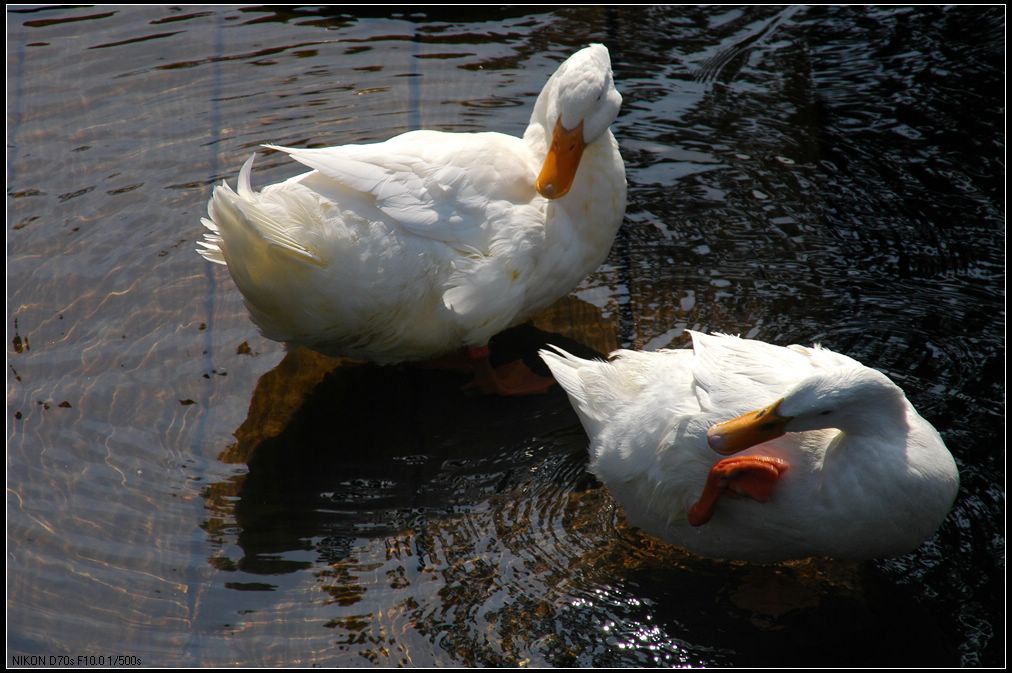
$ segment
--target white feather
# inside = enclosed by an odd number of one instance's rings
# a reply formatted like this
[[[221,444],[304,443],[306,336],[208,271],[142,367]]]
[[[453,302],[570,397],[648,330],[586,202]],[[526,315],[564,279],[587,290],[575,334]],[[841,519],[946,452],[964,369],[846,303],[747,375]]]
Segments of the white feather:
[[[499,331],[519,323],[565,295],[604,260],[624,215],[626,191],[623,163],[608,126],[615,118],[621,98],[613,88],[607,49],[596,44],[573,55],[545,85],[523,139],[496,133],[409,132],[376,144],[304,149],[267,145],[313,170],[256,192],[251,185],[252,157],[243,165],[235,192],[225,184],[215,188],[204,223],[208,230],[197,251],[211,262],[226,264],[259,328],[271,339],[310,346],[325,353],[388,362],[431,358],[464,345],[481,345]],[[535,179],[545,158],[555,120],[547,111],[592,119],[599,131],[587,147],[569,193],[550,203],[535,191]],[[599,90],[586,90],[595,81]]]
[[[959,484],[955,463],[935,429],[917,414],[901,391],[888,378],[848,357],[822,348],[782,347],[736,337],[690,332],[694,348],[650,353],[618,351],[611,362],[582,360],[557,349],[540,353],[567,393],[590,439],[590,470],[605,483],[632,523],[661,538],[709,557],[765,562],[819,555],[861,559],[907,553],[935,532],[952,505]],[[790,467],[780,478],[768,503],[727,495],[719,500],[711,520],[697,528],[689,525],[687,512],[700,497],[710,469],[724,457],[709,449],[707,431],[711,426],[764,406],[782,397],[781,411],[792,416],[786,434],[740,452],[744,456],[766,456],[786,461]]]

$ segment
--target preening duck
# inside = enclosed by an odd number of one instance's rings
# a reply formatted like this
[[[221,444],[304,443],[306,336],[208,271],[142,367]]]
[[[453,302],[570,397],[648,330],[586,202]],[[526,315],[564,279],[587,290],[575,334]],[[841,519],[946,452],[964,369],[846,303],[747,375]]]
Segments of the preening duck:
[[[894,556],[913,550],[936,531],[955,501],[959,480],[955,462],[936,430],[916,412],[900,388],[883,374],[848,357],[820,347],[780,346],[735,337],[691,332],[692,348],[653,352],[617,351],[610,362],[584,360],[562,352],[540,352],[572,403],[590,439],[590,468],[623,507],[629,522],[658,537],[710,558],[766,562],[817,556],[858,559]]]
[[[622,98],[614,87],[608,49],[596,43],[570,56],[548,80],[535,103],[530,122],[522,138],[492,132],[452,133],[424,130],[408,132],[381,143],[312,149],[297,149],[267,145],[313,170],[255,192],[251,184],[252,156],[242,165],[236,191],[224,183],[215,188],[203,223],[208,230],[198,252],[212,262],[226,265],[257,327],[271,340],[307,346],[324,354],[362,359],[384,364],[433,358],[465,346],[480,349],[498,332],[520,323],[564,296],[605,260],[626,208],[626,185],[623,161],[609,127],[618,114]],[[493,376],[493,388],[504,381]]]

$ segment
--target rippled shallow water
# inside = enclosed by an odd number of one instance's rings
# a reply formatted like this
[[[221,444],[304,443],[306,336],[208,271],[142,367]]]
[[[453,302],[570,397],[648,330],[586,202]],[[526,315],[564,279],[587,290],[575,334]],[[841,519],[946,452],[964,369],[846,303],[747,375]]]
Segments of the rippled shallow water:
[[[1001,665],[1004,660],[1004,8],[641,8],[361,10],[54,7],[8,9],[7,410],[8,666],[19,656],[127,655],[146,665],[932,665]],[[624,106],[614,130],[627,163],[630,207],[609,260],[560,305],[499,345],[526,354],[546,335],[595,350],[684,346],[683,329],[724,330],[783,344],[820,342],[888,373],[942,434],[960,466],[962,486],[955,508],[936,536],[905,557],[859,564],[821,560],[764,567],[700,560],[629,528],[605,490],[585,473],[586,439],[562,392],[520,401],[465,397],[453,373],[339,364],[259,337],[228,275],[193,252],[211,184],[229,178],[261,142],[316,146],[379,140],[412,128],[523,132],[534,97],[559,61],[590,40],[608,44]],[[260,157],[255,184],[275,182],[301,169],[274,155]]]

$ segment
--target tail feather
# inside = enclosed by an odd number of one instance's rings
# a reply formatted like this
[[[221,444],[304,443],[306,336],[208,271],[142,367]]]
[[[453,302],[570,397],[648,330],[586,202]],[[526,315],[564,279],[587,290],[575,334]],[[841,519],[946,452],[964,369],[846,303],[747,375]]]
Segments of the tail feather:
[[[606,376],[606,371],[611,365],[606,362],[581,359],[554,345],[548,345],[552,350],[540,349],[539,354],[550,370],[556,380],[566,392],[587,434],[592,437],[598,433],[609,416],[610,401],[607,394],[603,396],[599,393],[606,389],[599,385],[600,380]]]
[[[257,153],[253,153],[244,163],[240,170],[237,182],[237,192],[240,198],[247,200],[252,200],[255,196],[251,184],[251,178],[252,166]]]
[[[640,401],[647,390],[659,388],[665,390],[683,387],[688,390],[691,371],[687,365],[692,356],[691,350],[664,351],[657,353],[622,350],[611,353],[611,361],[587,360],[576,357],[555,346],[550,346],[555,352],[543,350],[539,353],[561,386],[567,393],[586,431],[592,438],[601,432],[605,424],[624,414],[629,407]]]
[[[226,263],[220,247],[221,239],[219,234],[217,225],[211,220],[207,218],[201,218],[201,223],[209,230],[204,233],[204,239],[197,241],[198,248],[196,250],[199,254],[207,260],[214,263],[225,265]]]
[[[225,182],[215,188],[208,206],[208,217],[201,220],[208,230],[196,251],[211,262],[226,264],[230,248],[240,249],[261,248],[265,245],[301,260],[321,266],[324,261],[292,236],[290,223],[274,218],[262,202],[262,196],[253,191],[251,184],[251,172],[255,153],[242,165],[235,191]]]

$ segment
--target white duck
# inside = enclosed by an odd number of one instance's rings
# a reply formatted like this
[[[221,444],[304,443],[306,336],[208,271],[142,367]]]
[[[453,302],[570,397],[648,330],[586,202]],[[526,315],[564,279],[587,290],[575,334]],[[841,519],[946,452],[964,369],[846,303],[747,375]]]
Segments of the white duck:
[[[893,556],[909,552],[934,533],[954,503],[959,481],[955,462],[935,429],[915,411],[900,388],[881,373],[850,358],[819,347],[778,347],[759,341],[691,332],[693,348],[653,352],[617,351],[612,362],[582,360],[561,351],[540,353],[567,393],[590,439],[590,470],[601,479],[626,512],[629,522],[667,541],[708,557],[763,562],[818,556],[859,559]]]
[[[564,296],[604,261],[624,214],[626,202],[625,168],[610,127],[620,109],[621,97],[614,87],[607,48],[597,43],[574,54],[557,69],[539,95],[523,139],[497,133],[448,133],[424,130],[408,132],[381,143],[314,149],[271,147],[314,169],[255,193],[250,184],[252,156],[241,169],[236,192],[224,183],[213,190],[201,253],[209,261],[227,265],[255,323],[268,339],[307,346],[326,354],[389,363],[433,358],[464,346],[482,348],[493,335],[524,320]]]

